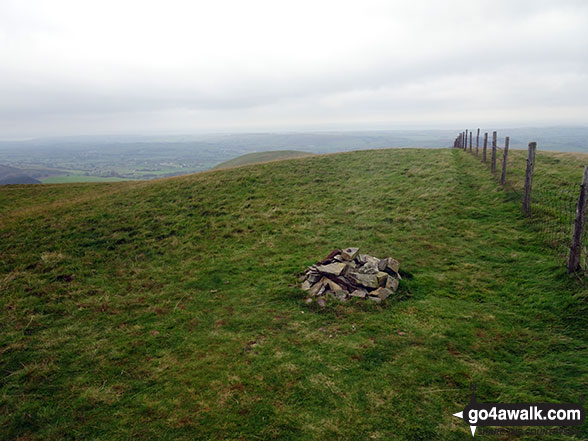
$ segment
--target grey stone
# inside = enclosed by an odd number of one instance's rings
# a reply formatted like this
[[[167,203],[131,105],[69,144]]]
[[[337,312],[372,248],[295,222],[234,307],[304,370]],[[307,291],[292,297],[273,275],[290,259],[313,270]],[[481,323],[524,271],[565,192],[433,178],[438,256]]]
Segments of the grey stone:
[[[328,279],[324,277],[320,280],[320,281],[313,285],[311,289],[310,290],[310,294],[315,297],[322,295],[325,291],[327,287]]]
[[[355,282],[355,283],[367,288],[372,288],[374,289],[378,287],[378,280],[376,276],[371,274],[349,273],[348,277]]]
[[[368,298],[372,301],[373,301],[378,304],[380,304],[382,301],[382,299],[376,296],[370,296],[372,295],[368,296]]]
[[[399,285],[399,281],[393,277],[392,276],[388,276],[386,282],[385,287],[395,292],[397,291]]]
[[[318,282],[323,276],[319,273],[310,273],[309,275],[308,273],[307,279],[309,282],[314,283]]]
[[[380,298],[382,300],[384,300],[389,297],[392,293],[392,291],[384,287],[380,287],[370,293],[371,296],[376,296]]]
[[[372,263],[376,265],[376,266],[379,264],[380,260],[379,258],[372,256],[368,255],[364,255],[365,263]]]
[[[317,267],[318,272],[322,273],[323,274],[328,274],[336,276],[339,276],[344,273],[347,267],[347,263],[332,263],[325,265],[321,265]]]
[[[387,273],[381,271],[377,273],[376,276],[377,277],[379,286],[385,286],[387,282],[388,277],[389,277]]]
[[[350,261],[354,259],[358,254],[359,252],[359,248],[355,248],[351,247],[353,248],[347,248],[341,251],[341,252],[340,256],[345,260]]]
[[[378,266],[380,271],[391,271],[394,273],[398,273],[399,269],[399,262],[396,260],[390,257],[380,260],[379,264]]]
[[[309,291],[311,289],[312,285],[312,283],[308,280],[306,280],[302,283],[301,288],[301,289],[305,291]]]
[[[360,299],[365,299],[367,295],[367,291],[363,289],[357,289],[350,293],[350,296],[355,297],[362,298]]]
[[[328,286],[330,290],[331,291],[335,292],[336,291],[340,291],[344,290],[344,288],[332,280],[329,279],[327,283]]]
[[[376,274],[379,272],[378,265],[372,262],[368,262],[362,266],[358,269],[358,272],[362,274]]]
[[[343,290],[336,290],[331,293],[332,296],[338,300],[344,302],[348,299],[349,295],[349,294],[347,291]]]

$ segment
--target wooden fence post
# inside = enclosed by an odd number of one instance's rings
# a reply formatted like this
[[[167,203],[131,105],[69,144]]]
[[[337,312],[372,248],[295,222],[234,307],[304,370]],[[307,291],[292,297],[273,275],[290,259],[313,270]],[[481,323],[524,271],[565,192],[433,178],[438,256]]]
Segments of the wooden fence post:
[[[476,156],[478,159],[479,155],[479,144],[480,128],[477,129],[476,146]]]
[[[508,151],[509,147],[509,138],[508,135],[505,139],[505,143],[503,160],[502,169],[501,181],[501,185],[504,186],[506,181],[507,160]]]
[[[580,187],[580,193],[576,208],[576,216],[574,224],[574,228],[567,267],[568,272],[571,273],[577,271],[580,266],[580,262],[583,232],[586,216],[586,197],[587,199],[586,185],[588,181],[588,166],[585,165],[582,183]]]
[[[472,151],[472,133],[470,130],[470,141],[469,150],[471,154]]]
[[[487,161],[487,147],[488,135],[487,131],[484,135],[483,154],[483,162],[486,163]]]
[[[497,133],[495,130],[493,133],[492,146],[491,167],[491,173],[495,173],[496,169],[496,159],[497,139]]]
[[[467,144],[468,134],[468,130],[466,129],[464,137],[464,150],[467,151]]]
[[[531,214],[531,197],[532,181],[534,168],[536,148],[536,142],[530,142],[528,145],[528,151],[525,181],[523,199],[522,206],[524,214],[529,215]]]

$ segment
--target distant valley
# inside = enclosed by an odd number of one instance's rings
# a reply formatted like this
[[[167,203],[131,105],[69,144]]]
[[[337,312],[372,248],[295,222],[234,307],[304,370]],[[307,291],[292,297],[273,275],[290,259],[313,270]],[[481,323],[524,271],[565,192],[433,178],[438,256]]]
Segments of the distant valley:
[[[23,141],[1,141],[0,147],[0,184],[91,182],[130,180],[142,180],[182,175],[208,170],[245,155],[279,151],[296,151],[302,153],[327,153],[380,148],[425,147],[436,148],[449,147],[457,130],[381,130],[377,131],[262,133],[157,136],[86,136],[38,139]],[[537,141],[540,150],[588,152],[588,127],[553,127],[537,128],[498,129],[499,145],[505,135],[510,136],[510,148],[525,148],[529,140]],[[254,162],[268,160],[256,158]],[[269,160],[277,158],[274,153]]]

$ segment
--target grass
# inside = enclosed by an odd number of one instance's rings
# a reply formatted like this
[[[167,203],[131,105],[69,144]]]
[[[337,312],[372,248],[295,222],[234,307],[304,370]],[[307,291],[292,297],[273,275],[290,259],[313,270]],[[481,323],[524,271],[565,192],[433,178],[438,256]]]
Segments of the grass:
[[[281,150],[277,151],[268,151],[251,153],[243,155],[221,163],[215,166],[214,169],[219,169],[267,162],[279,160],[298,158],[312,155],[312,153],[292,150]]]
[[[574,402],[588,393],[587,290],[565,274],[565,268],[543,245],[520,209],[473,157],[460,151],[407,149],[367,151],[304,158],[145,182],[0,188],[0,317],[0,438],[40,440],[85,439],[125,440],[130,439],[455,440],[472,439],[467,425],[451,415],[468,403],[470,381],[476,381],[480,401],[519,402]],[[297,273],[336,247],[357,246],[371,255],[397,257],[405,274],[397,297],[380,306],[365,302],[331,303],[324,310],[303,304],[303,293],[297,288]],[[561,176],[575,177],[576,162],[557,164]],[[577,439],[549,435],[540,439]],[[580,440],[588,436],[585,425]]]

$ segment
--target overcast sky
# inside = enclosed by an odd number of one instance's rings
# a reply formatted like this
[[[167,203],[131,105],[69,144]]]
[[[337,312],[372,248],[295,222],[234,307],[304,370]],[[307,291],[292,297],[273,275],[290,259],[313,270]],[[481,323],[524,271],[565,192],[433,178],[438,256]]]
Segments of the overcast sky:
[[[401,1],[357,0],[266,0],[0,0],[0,138],[22,138],[50,135],[227,131],[418,128],[460,128],[472,126],[588,125],[588,0],[413,0]]]

